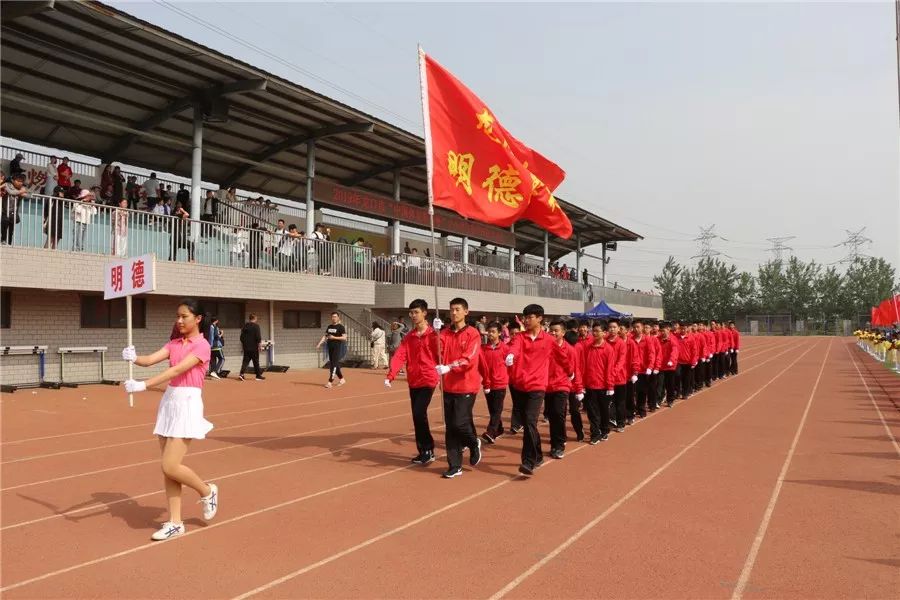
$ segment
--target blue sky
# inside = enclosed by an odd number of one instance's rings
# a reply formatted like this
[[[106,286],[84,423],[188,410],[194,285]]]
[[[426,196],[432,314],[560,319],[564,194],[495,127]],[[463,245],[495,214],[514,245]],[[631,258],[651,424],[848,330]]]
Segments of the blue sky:
[[[284,64],[189,19],[163,3],[114,2],[121,9],[340,100],[414,132],[421,133],[415,48],[418,42],[480,95],[514,134],[560,164],[568,175],[558,194],[646,236],[642,243],[621,245],[609,267],[610,279],[645,290],[669,253],[687,261],[696,252],[698,226],[715,224],[721,237],[713,246],[734,258],[740,269],[750,269],[767,257],[765,238],[792,234],[797,256],[828,263],[839,259],[846,251],[831,247],[846,237],[845,230],[864,228],[875,243],[864,251],[898,263],[900,221],[897,74],[893,3],[699,4],[662,3],[532,4],[420,3],[180,3],[176,6],[290,63]]]

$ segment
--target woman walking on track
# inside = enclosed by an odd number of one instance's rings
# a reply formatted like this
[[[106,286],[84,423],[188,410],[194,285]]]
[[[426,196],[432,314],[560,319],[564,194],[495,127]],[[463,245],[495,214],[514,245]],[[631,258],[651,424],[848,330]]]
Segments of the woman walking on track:
[[[344,326],[341,322],[340,315],[336,312],[331,313],[331,322],[317,345],[318,350],[323,344],[327,344],[328,360],[330,364],[330,373],[328,383],[324,386],[330,389],[336,376],[339,380],[338,385],[340,386],[346,383],[341,370],[340,362],[342,358],[344,346],[347,340],[346,330]]]
[[[181,514],[182,484],[196,490],[201,497],[199,502],[203,505],[203,518],[208,521],[216,515],[218,504],[218,489],[215,483],[207,483],[182,462],[192,439],[203,439],[214,426],[203,417],[202,387],[211,352],[210,344],[200,333],[204,318],[200,303],[194,299],[183,299],[178,306],[176,326],[181,334],[155,353],[145,356],[137,356],[134,346],[127,346],[122,353],[123,359],[147,368],[168,359],[169,367],[160,374],[143,381],[129,380],[124,383],[127,393],[137,393],[163,383],[169,383],[160,402],[154,434],[158,436],[162,457],[162,468],[169,511],[169,519],[151,538],[156,541],[166,540],[186,533]]]
[[[386,333],[377,322],[373,322],[372,326],[371,341],[373,369],[388,368],[389,364],[386,351]],[[384,367],[381,366],[383,362]]]

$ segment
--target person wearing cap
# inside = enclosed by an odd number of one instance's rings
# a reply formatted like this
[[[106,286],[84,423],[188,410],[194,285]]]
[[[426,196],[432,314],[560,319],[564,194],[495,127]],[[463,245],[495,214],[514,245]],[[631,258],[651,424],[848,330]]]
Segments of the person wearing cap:
[[[24,173],[20,172],[13,175],[11,181],[4,183],[4,192],[2,202],[2,215],[0,215],[0,240],[3,244],[10,245],[13,243],[13,239],[15,226],[21,219],[20,215],[21,201],[29,192],[24,183]]]

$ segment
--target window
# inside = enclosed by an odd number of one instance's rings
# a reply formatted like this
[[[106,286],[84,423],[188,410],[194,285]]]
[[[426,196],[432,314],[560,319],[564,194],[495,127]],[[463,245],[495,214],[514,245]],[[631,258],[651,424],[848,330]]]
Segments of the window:
[[[9,329],[11,325],[11,293],[9,290],[0,292],[0,328],[5,329]]]
[[[243,326],[245,318],[245,307],[244,303],[238,302],[217,301],[211,300],[204,300],[202,303],[206,311],[212,316],[216,317],[220,320],[219,327],[223,329],[239,329]]]
[[[321,329],[321,312],[312,310],[285,310],[283,313],[283,329]]]
[[[106,328],[125,329],[127,325],[126,306],[125,297],[107,301],[100,296],[85,296],[80,297],[81,328]],[[135,297],[132,302],[133,310],[133,328],[146,328],[146,299]]]

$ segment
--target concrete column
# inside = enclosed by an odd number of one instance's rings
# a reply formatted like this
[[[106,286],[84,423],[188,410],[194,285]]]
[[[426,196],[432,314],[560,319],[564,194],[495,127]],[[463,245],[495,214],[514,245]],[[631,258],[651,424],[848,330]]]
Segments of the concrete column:
[[[549,232],[545,230],[544,232],[543,253],[543,266],[544,272],[546,275],[549,271]]]
[[[269,304],[269,339],[273,344],[271,352],[271,360],[273,365],[275,362],[275,355],[276,349],[274,345],[275,341],[274,331],[275,327],[275,316],[274,318],[275,310],[274,301],[270,299]]]
[[[462,256],[461,261],[465,264],[469,264],[469,239],[467,235],[462,238]]]
[[[315,203],[313,195],[314,191],[315,165],[315,140],[311,140],[307,142],[307,170],[306,193],[306,234],[308,237],[312,235],[315,229]]]
[[[202,152],[203,130],[203,107],[196,103],[193,107],[193,136],[192,151],[191,174],[191,204],[190,213],[192,219],[199,220],[201,215],[202,197]],[[199,230],[195,227],[191,235],[195,242],[199,236]]]
[[[401,254],[400,219],[396,219],[392,221],[391,242],[391,254]],[[400,186],[400,176],[399,171],[394,171],[393,178],[393,196],[394,200],[398,205],[401,201]]]

